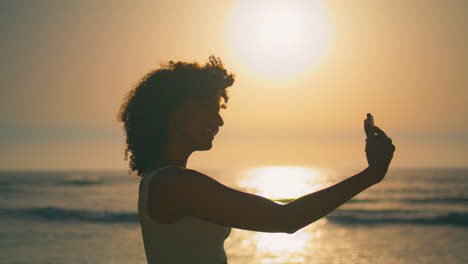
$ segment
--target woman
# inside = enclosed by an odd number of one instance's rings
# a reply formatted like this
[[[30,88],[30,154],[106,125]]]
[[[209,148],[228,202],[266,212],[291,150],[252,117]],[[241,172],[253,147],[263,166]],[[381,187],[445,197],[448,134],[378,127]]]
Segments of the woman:
[[[291,234],[326,215],[359,193],[382,180],[387,172],[395,147],[383,131],[376,127],[374,133],[367,135],[366,144],[366,154],[369,166],[361,172],[331,187],[301,197],[285,205],[281,205],[259,196],[239,191],[225,186],[202,172],[186,168],[188,158],[195,151],[211,149],[213,138],[224,123],[219,113],[220,108],[227,108],[221,101],[222,97],[227,104],[229,98],[226,89],[234,83],[234,74],[228,74],[220,59],[210,56],[209,61],[203,67],[196,63],[176,62],[171,61],[162,67],[147,74],[126,97],[119,113],[119,120],[124,123],[127,147],[125,151],[125,161],[130,157],[130,169],[142,177],[140,183],[138,207],[144,246],[148,262],[152,264],[181,263],[227,263],[226,255],[223,247],[224,240],[228,237],[231,227],[262,232],[282,232]]]

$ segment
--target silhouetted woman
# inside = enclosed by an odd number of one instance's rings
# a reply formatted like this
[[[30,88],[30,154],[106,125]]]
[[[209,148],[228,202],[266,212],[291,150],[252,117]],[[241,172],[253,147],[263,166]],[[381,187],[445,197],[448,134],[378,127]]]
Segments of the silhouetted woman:
[[[367,135],[366,154],[369,166],[361,172],[339,183],[327,188],[304,196],[282,205],[260,196],[239,191],[223,185],[206,174],[186,167],[188,158],[195,151],[212,149],[212,140],[224,123],[219,111],[227,106],[220,99],[227,103],[229,98],[225,90],[234,83],[234,74],[228,74],[220,59],[210,55],[209,62],[202,66],[197,63],[177,62],[172,61],[147,74],[126,97],[119,113],[119,120],[124,123],[126,138],[125,160],[130,159],[130,171],[136,171],[141,178],[139,192],[138,209],[144,245],[148,263],[152,264],[185,263],[221,264],[227,262],[223,244],[230,232],[231,227],[253,231],[293,233],[326,215],[359,193],[382,180],[387,172],[395,147],[383,131],[377,128],[375,134]]]

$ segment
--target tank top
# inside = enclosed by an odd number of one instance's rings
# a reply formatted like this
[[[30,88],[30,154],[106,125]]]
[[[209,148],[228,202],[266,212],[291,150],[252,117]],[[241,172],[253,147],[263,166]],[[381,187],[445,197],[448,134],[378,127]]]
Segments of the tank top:
[[[139,187],[138,212],[145,251],[148,264],[187,264],[191,263],[210,264],[220,264],[227,263],[227,259],[224,248],[224,241],[230,234],[231,228],[209,222],[199,218],[188,216],[184,216],[176,222],[171,224],[161,224],[150,217],[147,209],[148,191],[149,183],[152,177],[157,177],[158,173],[164,169],[172,166],[165,166],[144,174],[140,181]]]

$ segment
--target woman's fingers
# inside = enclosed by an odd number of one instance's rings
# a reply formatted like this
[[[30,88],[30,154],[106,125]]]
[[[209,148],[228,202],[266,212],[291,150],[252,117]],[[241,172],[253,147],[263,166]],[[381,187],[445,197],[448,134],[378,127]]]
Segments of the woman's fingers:
[[[368,119],[365,119],[364,122],[364,130],[367,137],[368,137],[372,136],[372,132],[369,129]]]
[[[374,146],[378,148],[381,147],[391,152],[395,152],[395,147],[392,142],[392,139],[387,136],[381,129],[375,126],[374,126],[376,133],[376,135],[366,138],[366,144],[369,144]]]
[[[386,133],[376,126],[374,126],[374,130],[375,134],[373,133],[366,138],[366,143],[365,150],[367,159],[370,166],[384,167],[387,169],[393,158],[393,155],[396,147],[392,144],[392,140],[386,135]],[[368,125],[365,120],[364,124]],[[366,131],[369,130],[368,126]]]
[[[378,134],[382,135],[386,137],[388,137],[385,133],[385,132],[381,130],[378,126],[374,126],[374,128]]]
[[[385,132],[380,129],[379,127],[375,126],[374,127],[375,131],[377,132],[378,136],[387,140],[391,143],[392,143],[392,142],[391,138],[388,137]]]
[[[392,143],[392,139],[387,136],[386,133],[377,126],[374,126],[374,130],[376,134],[369,133],[368,119],[364,119],[364,127],[367,135],[366,142],[372,148],[379,146],[383,147],[392,154],[395,150],[396,149],[394,145]],[[368,146],[366,145],[366,153],[368,150]]]

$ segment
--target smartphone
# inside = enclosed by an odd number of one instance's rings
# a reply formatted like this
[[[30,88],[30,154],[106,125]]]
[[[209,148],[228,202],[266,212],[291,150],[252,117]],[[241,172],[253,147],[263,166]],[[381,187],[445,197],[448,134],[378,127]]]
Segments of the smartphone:
[[[374,125],[374,121],[373,116],[369,113],[367,113],[367,121],[368,119],[366,130],[366,134],[369,135],[373,135],[375,134]]]

